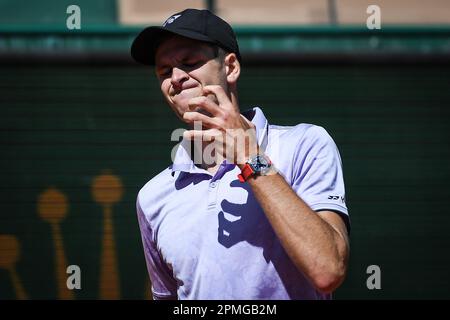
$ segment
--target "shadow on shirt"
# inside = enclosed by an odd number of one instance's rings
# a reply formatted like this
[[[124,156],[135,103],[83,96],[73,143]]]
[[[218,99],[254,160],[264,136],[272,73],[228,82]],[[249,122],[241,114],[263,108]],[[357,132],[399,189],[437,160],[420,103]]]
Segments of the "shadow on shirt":
[[[218,215],[218,242],[228,249],[241,241],[245,241],[254,246],[262,248],[264,260],[267,264],[272,263],[286,290],[291,299],[295,299],[302,296],[301,291],[305,289],[305,286],[298,285],[308,280],[298,270],[286,253],[274,231],[253,193],[249,184],[235,180],[230,183],[230,188],[242,188],[246,190],[248,195],[246,203],[240,204],[233,203],[225,199],[221,203],[222,210]],[[271,284],[264,284],[269,287]],[[227,216],[231,218],[233,219],[227,219]],[[264,288],[263,291],[270,288]]]
[[[233,203],[225,198],[220,204],[221,209],[218,215],[218,234],[217,239],[220,244],[226,248],[230,248],[242,241],[246,242],[253,246],[262,248],[263,255],[264,259],[267,264],[272,263],[278,274],[289,296],[294,299],[301,295],[300,291],[305,290],[304,286],[299,285],[307,280],[291,261],[281,244],[273,229],[253,193],[248,183],[242,183],[236,179],[230,183],[230,188],[241,188],[245,189],[248,196],[246,203]],[[193,174],[181,172],[175,183],[176,188],[179,189],[189,186],[191,184],[197,184],[205,180],[210,180],[211,176],[204,174]]]

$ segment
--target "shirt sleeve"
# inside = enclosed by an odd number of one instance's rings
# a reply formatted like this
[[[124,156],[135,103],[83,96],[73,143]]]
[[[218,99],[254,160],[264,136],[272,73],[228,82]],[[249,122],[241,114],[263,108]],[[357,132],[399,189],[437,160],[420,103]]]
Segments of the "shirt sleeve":
[[[349,232],[350,228],[350,223],[347,206],[345,200],[345,190],[342,163],[338,148],[332,138],[324,128],[319,126],[314,125],[307,129],[298,144],[294,154],[292,188],[314,211],[325,210],[333,211],[339,214],[343,219]]]
[[[169,300],[177,299],[177,286],[176,281],[173,277],[170,269],[161,256],[153,239],[153,232],[149,223],[147,220],[139,203],[139,196],[136,202],[136,207],[141,235],[146,263],[151,283],[151,288],[154,301],[155,300]]]

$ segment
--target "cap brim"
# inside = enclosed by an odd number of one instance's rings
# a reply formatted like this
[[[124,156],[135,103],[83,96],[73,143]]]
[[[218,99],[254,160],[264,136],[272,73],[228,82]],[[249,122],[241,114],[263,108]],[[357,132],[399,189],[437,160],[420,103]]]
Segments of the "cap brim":
[[[156,50],[161,41],[168,36],[173,35],[177,35],[185,37],[192,39],[212,43],[216,43],[205,35],[188,30],[169,30],[165,28],[157,26],[146,27],[143,31],[142,30],[133,42],[131,48],[131,55],[133,59],[142,64],[151,66],[155,65],[155,56]]]

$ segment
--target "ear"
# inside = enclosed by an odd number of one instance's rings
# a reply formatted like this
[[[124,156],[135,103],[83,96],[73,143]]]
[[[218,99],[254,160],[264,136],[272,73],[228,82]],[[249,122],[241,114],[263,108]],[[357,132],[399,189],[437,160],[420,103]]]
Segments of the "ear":
[[[240,64],[237,58],[235,53],[230,53],[228,54],[227,54],[224,60],[225,69],[226,73],[226,76],[228,84],[236,84],[238,79],[240,75],[240,71],[241,69]]]

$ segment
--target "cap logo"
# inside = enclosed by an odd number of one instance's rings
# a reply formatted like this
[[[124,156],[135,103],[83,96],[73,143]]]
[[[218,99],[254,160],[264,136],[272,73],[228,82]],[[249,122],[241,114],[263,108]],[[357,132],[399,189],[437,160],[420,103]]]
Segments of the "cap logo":
[[[182,15],[173,15],[164,22],[163,27],[164,27],[168,24],[170,24],[174,22],[177,18],[181,16]]]

